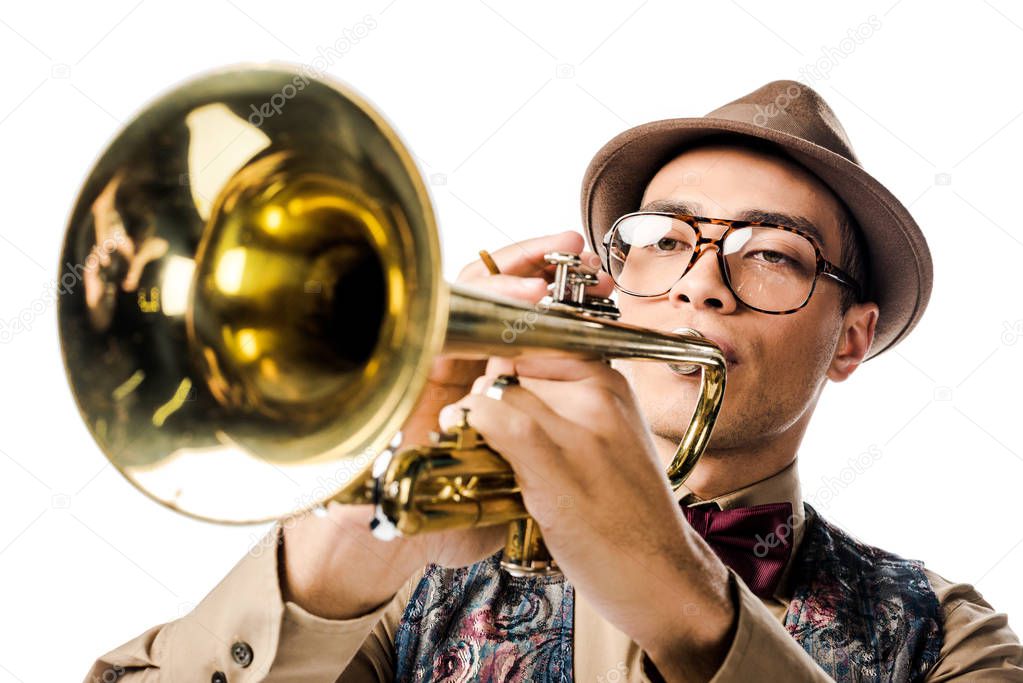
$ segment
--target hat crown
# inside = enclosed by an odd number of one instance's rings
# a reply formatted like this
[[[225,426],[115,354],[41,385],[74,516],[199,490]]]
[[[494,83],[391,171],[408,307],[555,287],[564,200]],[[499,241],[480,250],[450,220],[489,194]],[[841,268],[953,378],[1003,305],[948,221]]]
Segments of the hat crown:
[[[791,80],[775,80],[708,113],[705,117],[749,123],[802,138],[860,165],[846,132],[832,109],[817,92],[805,84]]]

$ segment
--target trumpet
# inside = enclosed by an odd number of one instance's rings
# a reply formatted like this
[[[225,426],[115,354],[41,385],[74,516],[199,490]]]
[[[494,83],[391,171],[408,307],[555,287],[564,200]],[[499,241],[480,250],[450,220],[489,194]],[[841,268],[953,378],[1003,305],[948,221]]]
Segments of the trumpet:
[[[702,372],[695,412],[666,472],[673,486],[681,485],[706,447],[723,398],[726,365],[720,349],[698,334],[667,334],[618,322],[615,302],[585,292],[596,280],[575,254],[548,254],[556,273],[548,297],[535,306],[443,281],[438,230],[429,195],[410,152],[380,113],[350,87],[286,65],[232,67],[195,78],[154,100],[116,136],[92,167],[69,219],[61,257],[58,320],[65,370],[82,418],[105,456],[130,483],[164,506],[196,518],[228,524],[266,522],[338,502],[375,506],[374,532],[382,537],[497,524],[510,527],[502,565],[516,576],[558,571],[526,509],[509,465],[471,427],[468,420],[424,445],[400,448],[402,427],[421,398],[433,359],[441,353],[479,358],[525,354],[662,361],[680,372]],[[509,328],[525,318],[531,322],[522,334],[508,335]]]

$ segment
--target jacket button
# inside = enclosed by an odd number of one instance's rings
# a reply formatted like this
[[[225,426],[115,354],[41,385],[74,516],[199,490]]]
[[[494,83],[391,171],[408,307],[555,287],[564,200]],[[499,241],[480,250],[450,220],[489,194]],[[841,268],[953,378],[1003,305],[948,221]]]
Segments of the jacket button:
[[[227,678],[225,674],[220,671],[216,671],[211,678],[211,683],[227,683]]]
[[[243,668],[247,667],[252,663],[253,657],[253,652],[251,647],[248,643],[241,641],[234,643],[231,648],[232,659],[240,666]]]

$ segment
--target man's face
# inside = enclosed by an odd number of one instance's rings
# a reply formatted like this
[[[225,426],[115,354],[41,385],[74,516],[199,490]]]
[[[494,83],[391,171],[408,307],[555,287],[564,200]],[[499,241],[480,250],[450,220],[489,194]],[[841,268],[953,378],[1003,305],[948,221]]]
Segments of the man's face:
[[[873,325],[869,313],[874,304],[856,305],[843,317],[840,306],[842,285],[828,278],[820,278],[807,306],[792,314],[772,315],[752,310],[737,300],[724,281],[714,248],[704,252],[685,277],[666,294],[647,298],[618,293],[623,322],[664,331],[686,326],[731,347],[734,362],[728,365],[725,397],[710,446],[715,451],[747,448],[804,427],[826,377],[843,380],[860,360],[848,361],[849,328],[852,324],[853,354],[862,357],[869,347],[870,339],[856,341],[856,324],[863,323],[858,335],[872,337]],[[844,208],[827,187],[794,162],[740,146],[717,145],[688,150],[663,167],[647,186],[641,207],[668,211],[666,202],[686,202],[697,215],[720,218],[737,218],[752,209],[801,217],[813,224],[821,235],[824,258],[842,266],[840,220]],[[678,442],[692,417],[699,386],[699,372],[685,378],[672,373],[664,363],[618,362],[614,365],[628,377],[654,434]],[[700,224],[705,237],[719,238],[725,226]]]

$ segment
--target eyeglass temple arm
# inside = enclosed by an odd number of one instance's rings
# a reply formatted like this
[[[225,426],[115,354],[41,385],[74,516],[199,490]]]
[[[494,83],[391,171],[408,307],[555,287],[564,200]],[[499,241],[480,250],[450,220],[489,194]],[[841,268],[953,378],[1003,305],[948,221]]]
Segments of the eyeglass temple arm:
[[[861,285],[848,273],[827,261],[824,261],[824,267],[821,274],[827,276],[840,283],[849,287],[854,291],[857,301],[861,301],[863,296],[863,290]]]

